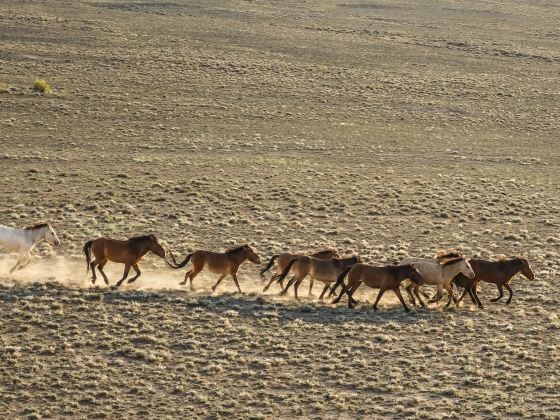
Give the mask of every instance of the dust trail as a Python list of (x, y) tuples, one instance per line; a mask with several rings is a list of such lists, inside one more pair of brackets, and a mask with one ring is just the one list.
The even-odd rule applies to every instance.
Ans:
[[(86, 274), (86, 264), (83, 257), (73, 256), (58, 256), (46, 257), (34, 256), (29, 265), (10, 276), (9, 270), (16, 260), (16, 255), (0, 255), (0, 285), (6, 286), (23, 285), (34, 283), (57, 282), (65, 286), (73, 288), (87, 288), (92, 287), (91, 278), (91, 271)], [(163, 261), (154, 256), (147, 256), (140, 266), (143, 275), (133, 284), (122, 283), (121, 290), (180, 290), (190, 292), (188, 284), (184, 286), (178, 285), (183, 279), (189, 267), (177, 270), (167, 267)], [(237, 275), (243, 292), (250, 294), (261, 294), (265, 283), (258, 273), (258, 267), (251, 265), (243, 265)], [(202, 272), (194, 280), (195, 293), (211, 293), (210, 289), (219, 276), (212, 273)], [(110, 285), (114, 285), (122, 276), (124, 265), (109, 262), (104, 269), (110, 281)], [(238, 291), (229, 275), (218, 286), (216, 293)], [(98, 272), (96, 286), (105, 287), (102, 277)], [(272, 297), (278, 294), (280, 287), (272, 290), (265, 295)], [(131, 270), (129, 277), (133, 276), (135, 271)]]
[[(86, 274), (86, 264), (84, 258), (80, 256), (52, 256), (46, 257), (34, 256), (28, 266), (10, 276), (9, 269), (15, 264), (16, 255), (5, 255), (0, 255), (0, 285), (9, 287), (25, 285), (35, 283), (57, 282), (69, 288), (89, 288), (93, 286), (91, 282), (91, 271)], [(176, 290), (198, 295), (205, 295), (212, 294), (211, 288), (217, 280), (218, 275), (204, 271), (197, 276), (194, 281), (194, 291), (190, 291), (188, 283), (184, 286), (179, 285), (190, 266), (177, 270), (167, 267), (163, 261), (156, 257), (149, 255), (142, 262), (140, 268), (143, 274), (136, 282), (131, 284), (123, 283), (119, 290), (123, 291), (132, 290)], [(273, 284), (267, 292), (263, 293), (262, 289), (268, 281), (269, 276), (264, 278), (259, 275), (260, 267), (250, 264), (244, 264), (238, 273), (238, 277), (242, 291), (249, 295), (261, 295), (276, 301), (295, 301), (292, 289), (287, 296), (279, 296), (280, 289), (279, 285)], [(316, 280), (312, 296), (308, 296), (309, 281), (305, 280), (299, 290), (301, 302), (312, 301), (316, 302), (324, 284)], [(124, 267), (122, 264), (108, 263), (104, 269), (112, 287), (122, 276)], [(213, 294), (230, 293), (238, 292), (231, 277), (227, 276), (220, 284)], [(356, 296), (364, 302), (372, 301), (376, 294), (372, 289), (361, 287)], [(388, 292), (382, 299), (381, 306), (398, 304), (398, 300)], [(96, 285), (102, 288), (106, 287), (99, 273)], [(331, 302), (332, 298), (325, 298), (325, 303)], [(132, 269), (128, 277), (134, 275)]]

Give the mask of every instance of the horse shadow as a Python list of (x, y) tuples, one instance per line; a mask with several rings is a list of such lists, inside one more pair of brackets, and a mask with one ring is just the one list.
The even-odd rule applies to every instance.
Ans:
[(445, 321), (450, 315), (470, 318), (478, 312), (454, 308), (446, 309), (432, 307), (428, 308), (411, 308), (411, 312), (405, 312), (400, 304), (374, 310), (371, 303), (364, 303), (356, 309), (350, 309), (343, 305), (334, 306), (326, 301), (298, 301), (294, 299), (280, 299), (273, 295), (243, 294), (229, 292), (218, 294), (196, 293), (172, 289), (150, 290), (131, 290), (99, 287), (83, 288), (68, 287), (54, 282), (46, 282), (12, 287), (0, 286), (0, 302), (7, 302), (23, 299), (73, 295), (89, 301), (102, 301), (106, 304), (118, 304), (126, 302), (134, 302), (141, 305), (156, 303), (160, 305), (168, 305), (174, 310), (184, 312), (202, 310), (224, 317), (232, 316), (241, 317), (248, 321), (269, 318), (276, 320), (280, 325), (296, 321), (308, 324), (328, 325), (345, 324), (352, 322), (382, 325), (392, 323), (411, 325), (426, 322)]

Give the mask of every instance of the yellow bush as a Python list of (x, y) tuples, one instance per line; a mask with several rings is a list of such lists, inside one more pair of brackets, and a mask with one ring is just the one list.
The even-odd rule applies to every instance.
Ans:
[(43, 79), (36, 79), (34, 83), (34, 89), (44, 93), (48, 93), (51, 92), (51, 88), (47, 81)]

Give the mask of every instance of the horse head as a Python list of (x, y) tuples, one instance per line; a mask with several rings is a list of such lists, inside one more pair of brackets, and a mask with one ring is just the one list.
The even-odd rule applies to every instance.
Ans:
[(164, 248), (159, 242), (156, 236), (154, 235), (149, 235), (150, 242), (150, 246), (149, 248), (151, 252), (162, 258), (165, 258), (166, 252)]
[(533, 272), (527, 259), (519, 256), (515, 258), (516, 262), (521, 265), (521, 269), (520, 270), (521, 274), (531, 281), (535, 280), (534, 272)]
[(45, 240), (46, 241), (52, 245), (60, 245), (60, 241), (56, 233), (53, 228), (49, 223), (45, 228), (44, 238)]
[(406, 277), (410, 279), (412, 281), (420, 286), (424, 284), (424, 282), (423, 278), (420, 273), (414, 265), (415, 264), (409, 264), (404, 266), (406, 271)]
[(245, 255), (248, 260), (258, 265), (259, 263), (260, 265), (261, 261), (259, 257), (253, 249), (252, 247), (247, 244), (242, 247), (245, 251)]
[(462, 257), (460, 263), (460, 271), (470, 279), (473, 279), (476, 275), (470, 264), (467, 260), (466, 258)]

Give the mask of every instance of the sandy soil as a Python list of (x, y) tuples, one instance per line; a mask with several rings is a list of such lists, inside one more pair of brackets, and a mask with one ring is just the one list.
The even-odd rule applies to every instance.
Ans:
[[(560, 156), (557, 145), (560, 122), (558, 73), (560, 8), (551, 1), (456, 2), (452, 1), (233, 1), (229, 2), (5, 1), (0, 12), (0, 224), (21, 225), (44, 218), (54, 223), (63, 243), (58, 249), (39, 245), (34, 262), (12, 280), (6, 273), (15, 256), (3, 254), (0, 259), (0, 414), (6, 418), (235, 416), (244, 417), (532, 417), (560, 417), (559, 294), (554, 284), (560, 272)], [(283, 250), (309, 251), (329, 245), (373, 264), (391, 263), (406, 256), (430, 256), (438, 249), (456, 247), (471, 256), (525, 255), (532, 263), (537, 280), (514, 279), (514, 302), (444, 309), (441, 304), (405, 314), (391, 295), (383, 298), (380, 312), (370, 309), (376, 292), (361, 290), (362, 307), (354, 311), (305, 297), (300, 301), (277, 297), (278, 288), (262, 295), (258, 268), (248, 263), (241, 268), (241, 296), (227, 279), (214, 295), (207, 290), (216, 277), (204, 274), (195, 280), (196, 293), (178, 287), (184, 273), (167, 269), (161, 260), (149, 255), (139, 282), (118, 291), (90, 288), (80, 252), (84, 241), (98, 235), (124, 237), (153, 231), (181, 256), (195, 248), (220, 249), (248, 242), (266, 259)], [(49, 95), (32, 91), (34, 78), (45, 78), (54, 89)], [(485, 285), (479, 295), (485, 303), (498, 292)], [(122, 268), (114, 265), (108, 273), (116, 281)]]

